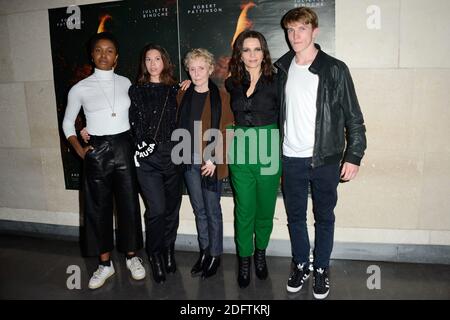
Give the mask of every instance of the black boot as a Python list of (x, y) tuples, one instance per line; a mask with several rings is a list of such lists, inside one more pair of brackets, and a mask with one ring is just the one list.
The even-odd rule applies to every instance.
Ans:
[(265, 255), (265, 250), (262, 250), (256, 249), (254, 255), (255, 270), (256, 276), (261, 280), (265, 280), (268, 276), (268, 272)]
[(166, 279), (162, 260), (160, 255), (158, 254), (153, 254), (149, 256), (149, 260), (152, 271), (153, 277), (155, 281), (155, 282), (160, 283), (165, 281)]
[(250, 281), (251, 269), (251, 257), (239, 257), (239, 266), (238, 283), (240, 287), (241, 288), (245, 288), (249, 285)]
[(174, 253), (174, 244), (171, 245), (165, 249), (164, 254), (164, 264), (166, 272), (167, 273), (175, 273), (176, 271), (176, 263)]
[(200, 254), (198, 259), (194, 265), (191, 270), (191, 275), (195, 277), (196, 276), (198, 276), (202, 273), (205, 263), (208, 259), (207, 253), (206, 250), (204, 250), (200, 249)]
[(203, 272), (202, 274), (202, 278), (205, 279), (212, 276), (216, 274), (217, 270), (220, 265), (220, 256), (210, 256), (207, 260), (204, 266)]

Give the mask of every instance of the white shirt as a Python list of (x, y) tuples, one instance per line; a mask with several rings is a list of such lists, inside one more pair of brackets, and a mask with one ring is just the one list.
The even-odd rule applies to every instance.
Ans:
[(311, 65), (298, 65), (295, 61), (295, 56), (290, 65), (285, 91), (286, 97), (286, 118), (284, 126), (283, 155), (290, 157), (298, 157), (303, 158), (312, 157), (314, 145), (315, 137), (316, 108), (317, 94), (319, 80), (318, 76), (310, 72), (308, 69)]
[[(68, 96), (68, 101), (62, 125), (66, 138), (76, 134), (75, 127), (75, 121), (82, 106), (86, 119), (86, 128), (90, 135), (111, 135), (120, 133), (130, 129), (128, 111), (131, 103), (128, 95), (128, 91), (131, 83), (128, 78), (114, 74), (113, 70), (106, 71), (95, 69), (94, 73), (90, 76), (80, 81), (70, 89)], [(114, 112), (115, 116), (111, 116)]]

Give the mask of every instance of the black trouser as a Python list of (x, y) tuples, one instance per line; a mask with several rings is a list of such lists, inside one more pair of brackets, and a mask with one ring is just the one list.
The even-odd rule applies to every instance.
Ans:
[(143, 245), (141, 217), (138, 196), (136, 173), (133, 161), (133, 150), (129, 131), (115, 135), (101, 136), (91, 136), (90, 143), (95, 149), (86, 153), (84, 164), (84, 177), (83, 181), (85, 208), (85, 242), (84, 246), (87, 255), (93, 256), (112, 251), (114, 247), (113, 226), (113, 198), (114, 196), (117, 212), (117, 247), (120, 252), (133, 252), (139, 250)]
[(137, 170), (138, 179), (146, 206), (144, 217), (146, 229), (146, 250), (149, 255), (162, 253), (164, 249), (175, 243), (179, 221), (179, 213), (182, 195), (182, 176), (180, 168), (172, 163), (171, 158), (172, 143), (165, 143), (159, 145), (154, 154), (144, 159), (139, 160), (139, 166)]

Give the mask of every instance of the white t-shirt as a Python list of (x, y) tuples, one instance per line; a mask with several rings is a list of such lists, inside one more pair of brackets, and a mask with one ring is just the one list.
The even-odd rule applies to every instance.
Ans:
[(89, 134), (101, 136), (117, 134), (129, 130), (130, 128), (128, 112), (131, 103), (128, 95), (128, 91), (131, 83), (128, 78), (114, 74), (113, 70), (107, 71), (95, 69), (94, 73), (90, 76), (80, 81), (70, 89), (68, 96), (68, 101), (62, 125), (66, 138), (76, 134), (75, 127), (75, 121), (82, 106), (86, 117), (86, 127)]
[(308, 69), (311, 65), (298, 65), (295, 61), (295, 56), (290, 65), (285, 91), (286, 101), (286, 118), (284, 126), (283, 155), (290, 157), (299, 157), (303, 158), (312, 157), (315, 137), (316, 108), (317, 94), (319, 80), (318, 76), (310, 72)]

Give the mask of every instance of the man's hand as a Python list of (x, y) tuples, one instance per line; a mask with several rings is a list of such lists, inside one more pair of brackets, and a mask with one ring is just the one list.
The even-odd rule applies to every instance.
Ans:
[(341, 172), (341, 180), (345, 181), (349, 181), (355, 178), (359, 170), (359, 166), (348, 162), (345, 162), (342, 167)]

